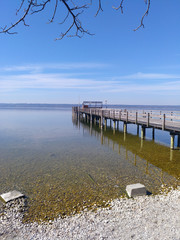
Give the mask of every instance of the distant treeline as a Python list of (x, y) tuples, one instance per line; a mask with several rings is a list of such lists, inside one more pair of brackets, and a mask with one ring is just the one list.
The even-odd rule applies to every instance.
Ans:
[(0, 103), (0, 109), (57, 109), (68, 108), (72, 108), (72, 106), (77, 106), (76, 104), (72, 105), (74, 104), (46, 104), (30, 103), (25, 104), (27, 103)]

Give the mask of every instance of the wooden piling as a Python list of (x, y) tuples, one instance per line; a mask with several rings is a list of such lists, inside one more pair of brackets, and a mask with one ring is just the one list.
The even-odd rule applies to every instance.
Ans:
[(124, 122), (123, 129), (124, 133), (127, 133), (127, 123)]
[(99, 116), (99, 128), (101, 128), (101, 118)]
[(117, 128), (116, 127), (116, 121), (114, 119), (113, 124), (113, 129)]
[(150, 113), (147, 113), (147, 127), (149, 127), (150, 115)]
[(165, 114), (163, 114), (162, 123), (162, 130), (165, 130), (165, 116), (166, 118)]
[(145, 139), (145, 129), (146, 129), (143, 125), (141, 128), (141, 139)]
[(137, 124), (137, 134), (139, 137), (139, 124)]
[(170, 147), (172, 149), (174, 149), (174, 134), (169, 135), (171, 136), (171, 140)]
[(155, 138), (155, 128), (153, 126), (152, 131), (152, 140), (156, 139)]
[(105, 117), (104, 122), (104, 128), (106, 132), (107, 126), (107, 119)]
[(178, 134), (177, 138), (178, 136), (177, 141), (177, 147), (179, 147), (180, 149), (180, 134)]
[[(138, 120), (138, 112), (136, 110), (135, 120), (135, 124), (137, 124)], [(139, 125), (138, 124), (138, 126), (139, 126)]]

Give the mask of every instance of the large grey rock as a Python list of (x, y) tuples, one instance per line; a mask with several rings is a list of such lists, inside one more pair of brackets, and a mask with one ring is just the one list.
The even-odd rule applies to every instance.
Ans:
[(24, 196), (25, 195), (20, 192), (15, 190), (13, 191), (11, 191), (7, 193), (5, 193), (1, 195), (0, 196), (5, 202), (8, 202), (13, 200)]
[(147, 192), (145, 186), (143, 184), (137, 183), (138, 184), (127, 185), (126, 187), (126, 191), (129, 197), (133, 197), (138, 196), (146, 195)]

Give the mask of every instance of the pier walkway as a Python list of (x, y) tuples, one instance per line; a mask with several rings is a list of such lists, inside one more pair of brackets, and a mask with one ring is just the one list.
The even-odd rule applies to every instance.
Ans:
[(174, 111), (166, 112), (168, 111), (148, 110), (137, 110), (139, 111), (134, 110), (120, 109), (98, 108), (88, 108), (72, 107), (73, 114), (77, 114), (78, 119), (79, 118), (83, 117), (92, 124), (98, 122), (100, 128), (107, 128), (107, 120), (109, 120), (111, 125), (113, 120), (113, 127), (114, 129), (120, 120), (124, 123), (124, 132), (127, 132), (127, 124), (137, 124), (137, 130), (139, 133), (139, 126), (141, 126), (141, 138), (145, 139), (145, 132), (146, 128), (152, 128), (152, 137), (154, 140), (154, 130), (159, 129), (165, 131), (169, 131), (171, 139), (170, 148), (174, 150), (174, 138), (177, 134), (178, 140), (177, 146), (180, 147), (180, 112)]

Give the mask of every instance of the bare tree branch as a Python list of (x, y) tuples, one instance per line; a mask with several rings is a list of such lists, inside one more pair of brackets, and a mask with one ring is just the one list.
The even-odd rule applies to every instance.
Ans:
[[(46, 0), (45, 2), (38, 4), (36, 2), (31, 5), (33, 5), (32, 9), (32, 13), (30, 14), (38, 13), (44, 10), (48, 2), (49, 4), (51, 0)], [(33, 10), (36, 9), (37, 8), (37, 10)]]
[[(136, 31), (140, 28), (143, 27), (144, 29), (144, 20), (145, 16), (147, 16), (149, 12), (150, 6), (150, 1), (152, 0), (144, 0), (144, 1), (147, 6), (146, 10), (141, 19), (140, 25), (136, 28), (133, 30)], [(112, 7), (116, 10), (117, 10), (121, 9), (121, 13), (123, 13), (123, 6), (124, 0), (121, 0), (120, 3), (121, 4), (117, 7)]]
[[(70, 14), (72, 18), (72, 23), (66, 31), (65, 33), (61, 33), (60, 37), (55, 39), (56, 40), (60, 40), (64, 38), (66, 36), (71, 37), (75, 37), (75, 36), (80, 38), (85, 34), (94, 35), (90, 33), (82, 27), (82, 24), (78, 17), (79, 15), (83, 13), (83, 9), (81, 12), (73, 13), (76, 11), (82, 9), (88, 8), (88, 5), (84, 4), (86, 5), (79, 6), (75, 6), (71, 8), (68, 4), (66, 0), (61, 0), (64, 5), (66, 8), (68, 12), (68, 14), (65, 19), (65, 21)], [(77, 28), (76, 29), (76, 33), (73, 35), (68, 35), (68, 34), (73, 27)]]
[[(16, 34), (18, 32), (13, 32), (11, 33), (10, 30), (16, 26), (21, 22), (23, 22), (25, 26), (29, 26), (25, 23), (25, 19), (29, 12), (33, 2), (33, 0), (30, 0), (29, 4), (26, 10), (25, 11), (24, 15), (16, 22), (13, 24), (11, 24), (11, 26), (7, 28), (7, 26), (3, 27), (5, 28), (0, 28), (3, 30), (1, 31), (0, 32), (1, 33)], [(24, 2), (24, 0), (23, 0), (19, 9), (23, 7), (22, 6)]]
[[(62, 18), (60, 22), (60, 24), (71, 21), (64, 33), (61, 33), (60, 37), (55, 39), (58, 40), (64, 38), (65, 36), (70, 37), (74, 36), (78, 37), (82, 37), (85, 34), (94, 35), (84, 28), (80, 19), (81, 14), (83, 14), (86, 9), (95, 2), (92, 1), (94, 0), (83, 0), (84, 4), (79, 4), (80, 1), (76, 0), (21, 0), (20, 6), (19, 7), (16, 11), (17, 16), (22, 14), (23, 15), (18, 18), (18, 20), (13, 23), (9, 26), (7, 25), (3, 27), (0, 27), (0, 33), (3, 33), (14, 34), (18, 32), (11, 32), (11, 30), (21, 23), (22, 23), (26, 26), (30, 26), (26, 23), (27, 16), (30, 15), (42, 12), (46, 9), (49, 4), (53, 7), (53, 11), (51, 16), (48, 23), (52, 23), (55, 19), (60, 18)], [(139, 29), (140, 27), (144, 27), (144, 18), (148, 15), (150, 7), (150, 1), (152, 0), (144, 0), (144, 1), (147, 6), (146, 10), (141, 19), (140, 25), (135, 29), (133, 30), (135, 31)], [(67, 13), (64, 17), (58, 15), (57, 10), (60, 5), (61, 3), (61, 7), (63, 7), (66, 9)], [(121, 9), (121, 13), (123, 13), (123, 7), (125, 0), (119, 0), (120, 2), (119, 6), (117, 7), (112, 7), (117, 10)], [(97, 11), (95, 15), (96, 16), (98, 15), (100, 11), (103, 11), (102, 6), (102, 0), (98, 0), (98, 7)], [(73, 30), (76, 34), (71, 34), (72, 32)], [(75, 3), (78, 2), (78, 4)], [(24, 11), (23, 9), (24, 6)]]

